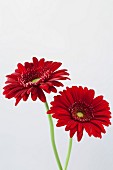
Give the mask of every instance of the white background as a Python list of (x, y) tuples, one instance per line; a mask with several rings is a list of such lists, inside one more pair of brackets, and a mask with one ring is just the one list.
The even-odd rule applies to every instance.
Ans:
[[(62, 68), (68, 68), (72, 81), (64, 81), (65, 85), (81, 85), (96, 89), (96, 94), (103, 94), (110, 103), (111, 111), (113, 107), (113, 28), (113, 0), (31, 0), (0, 0), (0, 88), (1, 92), (0, 99), (0, 170), (56, 170), (58, 169), (54, 158), (50, 142), (48, 121), (43, 104), (38, 100), (33, 103), (30, 99), (26, 102), (21, 102), (16, 108), (14, 105), (14, 100), (5, 99), (2, 93), (5, 80), (5, 75), (12, 73), (16, 67), (17, 62), (23, 63), (26, 61), (31, 61), (33, 55), (39, 58), (44, 57), (48, 60), (61, 61), (63, 64)], [(82, 140), (79, 144), (74, 136), (73, 148), (68, 170), (113, 170), (113, 125), (108, 128), (106, 128), (107, 132), (101, 140), (91, 137), (91, 138), (85, 133)], [(64, 131), (64, 127), (55, 129), (57, 144), (62, 162), (64, 164), (67, 149), (68, 139), (68, 133)], [(51, 102), (53, 94), (48, 97)]]

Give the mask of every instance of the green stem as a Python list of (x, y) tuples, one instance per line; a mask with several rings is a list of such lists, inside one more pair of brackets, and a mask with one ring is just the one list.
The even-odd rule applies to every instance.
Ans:
[(66, 160), (64, 168), (64, 170), (67, 170), (68, 165), (71, 153), (72, 147), (72, 138), (69, 139), (69, 143), (68, 150)]
[[(59, 157), (56, 146), (55, 141), (54, 131), (54, 127), (52, 117), (49, 113), (48, 116), (48, 117), (50, 128), (51, 141), (54, 153), (58, 167), (59, 167), (59, 170), (63, 170)], [(45, 102), (45, 106), (47, 111), (49, 110), (49, 107), (47, 102)]]

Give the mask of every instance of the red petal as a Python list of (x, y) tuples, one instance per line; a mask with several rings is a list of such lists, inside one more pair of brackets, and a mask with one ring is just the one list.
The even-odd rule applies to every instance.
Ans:
[[(61, 119), (59, 120), (63, 119), (69, 119), (70, 121), (70, 115), (65, 114), (67, 113), (62, 114), (56, 113), (58, 114), (53, 114), (52, 117), (57, 119)], [(66, 118), (66, 117), (67, 117), (68, 118)]]
[(10, 90), (14, 88), (15, 87), (16, 87), (20, 85), (17, 83), (15, 84), (14, 82), (13, 84), (9, 84), (4, 87), (3, 89), (6, 90)]
[[(64, 96), (64, 92), (63, 91), (63, 96), (59, 95), (58, 95), (54, 97), (54, 102), (52, 102), (50, 103), (54, 106), (59, 106), (63, 108), (67, 107), (66, 108), (71, 105), (70, 104), (68, 101), (66, 96)], [(62, 94), (62, 93), (61, 92), (61, 94)]]
[(16, 93), (14, 96), (16, 98), (18, 98), (20, 95), (22, 98), (22, 94), (25, 93), (26, 93), (26, 89), (22, 89), (24, 90), (20, 90), (17, 92)]
[(75, 98), (74, 100), (72, 93), (72, 89), (68, 87), (66, 89), (68, 90), (64, 92), (67, 97), (69, 102), (74, 103), (75, 102)]
[(57, 124), (55, 125), (58, 127), (63, 126), (67, 124), (68, 120), (58, 120)]
[(94, 135), (92, 136), (101, 138), (102, 137), (101, 134), (101, 129), (93, 124), (91, 123), (84, 123), (84, 127), (89, 136)]
[(78, 92), (78, 87), (76, 86), (72, 86), (73, 96), (75, 100), (75, 101), (79, 101)]
[(99, 105), (94, 106), (95, 111), (97, 112), (109, 110), (109, 103), (107, 101), (103, 100), (99, 103), (97, 104)]
[[(95, 92), (94, 90), (90, 89), (91, 90), (86, 90), (85, 95), (84, 93), (84, 98), (85, 104), (86, 102), (89, 106), (91, 104), (94, 98)], [(87, 88), (86, 87), (86, 89), (87, 89)]]
[(83, 101), (84, 94), (84, 90), (83, 87), (79, 86), (77, 90), (77, 97), (79, 101)]
[(79, 142), (82, 138), (83, 134), (84, 127), (83, 129), (82, 123), (78, 123), (77, 138)]
[(57, 92), (57, 89), (53, 86), (52, 87), (51, 85), (50, 90), (55, 93)]
[(27, 100), (29, 96), (29, 94), (25, 93), (23, 97), (23, 100), (26, 101), (27, 101)]
[(26, 69), (30, 69), (29, 70), (33, 67), (33, 63), (25, 62), (25, 64), (24, 64)]
[(60, 82), (56, 81), (52, 81), (52, 84), (57, 87), (63, 86), (61, 87), (65, 86)]
[(99, 121), (106, 126), (109, 126), (111, 123), (109, 119), (107, 118), (102, 117), (97, 119), (96, 118), (94, 119)]
[(53, 72), (59, 68), (62, 64), (63, 63), (57, 62), (53, 62), (50, 67), (50, 70)]
[(91, 123), (92, 123), (100, 129), (101, 129), (102, 133), (106, 133), (106, 132), (101, 122), (97, 120), (92, 120)]
[[(9, 99), (13, 97), (16, 97), (14, 96), (18, 94), (19, 93), (17, 92), (22, 93), (23, 90), (19, 88), (16, 88), (12, 89), (12, 90), (7, 92), (6, 97), (6, 98), (10, 98)], [(18, 90), (17, 91), (17, 89), (18, 89)]]
[(111, 118), (111, 113), (108, 109), (107, 111), (95, 112), (94, 111), (94, 116), (96, 119), (107, 118), (107, 119)]
[(20, 76), (20, 73), (12, 73), (12, 74), (5, 76), (8, 78), (10, 78), (16, 80), (18, 79), (18, 76)]
[(44, 92), (43, 93), (42, 89), (38, 88), (37, 89), (38, 98), (43, 102), (46, 102), (46, 98)]
[(38, 67), (38, 59), (35, 57), (33, 57), (33, 62), (35, 67)]
[(78, 123), (76, 121), (72, 120), (70, 120), (67, 124), (66, 128), (64, 129), (67, 131), (68, 131), (75, 128), (76, 127)]
[[(65, 103), (65, 104), (67, 107), (71, 105), (72, 104), (68, 96), (68, 92), (65, 90), (62, 91), (64, 92), (58, 92), (62, 95), (59, 97), (58, 96), (58, 101), (64, 103)], [(63, 99), (62, 100), (62, 98), (63, 98)]]
[(66, 69), (62, 69), (62, 70), (55, 71), (52, 75), (52, 77), (57, 77), (67, 75), (68, 75), (70, 74), (66, 72), (67, 70)]
[(43, 58), (39, 60), (38, 67), (43, 67), (44, 65), (45, 59)]
[(76, 127), (70, 130), (70, 138), (72, 138), (77, 130), (77, 125)]
[(51, 91), (48, 85), (46, 84), (42, 84), (41, 83), (40, 88), (44, 90), (45, 92), (50, 93)]
[(66, 110), (62, 108), (61, 109), (58, 105), (58, 107), (54, 107), (52, 111), (52, 108), (50, 108), (50, 110), (46, 113), (50, 114), (53, 113), (58, 114), (56, 113), (69, 115), (71, 114)]
[(31, 97), (33, 101), (37, 101), (36, 100), (38, 96), (37, 92), (37, 88), (33, 88), (31, 92)]
[(100, 103), (103, 99), (103, 96), (99, 96), (95, 98), (94, 97), (92, 104), (94, 107)]
[(21, 73), (25, 73), (26, 71), (25, 67), (20, 63), (17, 64), (19, 65), (17, 65), (19, 70)]
[(17, 97), (19, 98), (16, 98), (15, 106), (17, 106), (21, 99), (21, 97)]

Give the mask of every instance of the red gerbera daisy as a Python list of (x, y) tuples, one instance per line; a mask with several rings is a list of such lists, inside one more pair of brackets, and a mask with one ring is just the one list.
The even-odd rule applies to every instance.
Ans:
[(25, 62), (23, 66), (21, 63), (18, 63), (17, 68), (14, 73), (11, 74), (6, 76), (7, 77), (7, 81), (4, 83), (9, 84), (4, 87), (4, 92), (2, 93), (6, 96), (5, 97), (9, 99), (14, 97), (15, 99), (16, 97), (16, 101), (15, 105), (17, 105), (22, 98), (25, 102), (27, 100), (31, 92), (31, 97), (34, 102), (37, 98), (38, 97), (42, 102), (46, 102), (46, 98), (44, 93), (43, 90), (48, 93), (53, 92), (57, 92), (56, 88), (55, 87), (63, 86), (63, 84), (57, 80), (63, 80), (70, 79), (67, 77), (69, 74), (66, 69), (56, 70), (63, 64), (59, 62), (47, 61), (43, 58), (39, 60), (35, 57), (33, 57), (33, 62), (29, 63), (30, 62)]
[(65, 129), (66, 131), (70, 131), (70, 138), (72, 138), (77, 131), (77, 137), (78, 141), (80, 141), (83, 135), (83, 132), (84, 130), (89, 134), (87, 135), (102, 138), (101, 133), (105, 133), (104, 125), (107, 126), (108, 126), (112, 123), (110, 123), (111, 114), (109, 106), (109, 103), (103, 99), (103, 96), (94, 97), (95, 93), (95, 91), (86, 87), (85, 88), (81, 87), (73, 86), (71, 88), (67, 87), (67, 89), (62, 92), (60, 92), (60, 95), (54, 97), (54, 101), (52, 102), (51, 103), (52, 106), (48, 112), (48, 114), (54, 114), (51, 116), (57, 119), (58, 119), (57, 125), (56, 126), (58, 127), (66, 125)]

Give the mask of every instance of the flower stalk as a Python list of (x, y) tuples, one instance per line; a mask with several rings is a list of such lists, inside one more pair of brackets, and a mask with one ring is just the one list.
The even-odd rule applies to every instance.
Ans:
[(70, 138), (69, 141), (69, 143), (67, 155), (65, 163), (64, 170), (67, 170), (68, 165), (70, 158), (72, 147), (72, 138)]
[[(51, 141), (53, 149), (57, 164), (59, 168), (59, 170), (63, 170), (60, 160), (56, 146), (54, 132), (54, 127), (52, 117), (49, 113), (48, 115), (48, 118), (50, 127), (50, 131)], [(48, 112), (49, 108), (47, 101), (46, 100), (45, 104), (46, 109)]]

